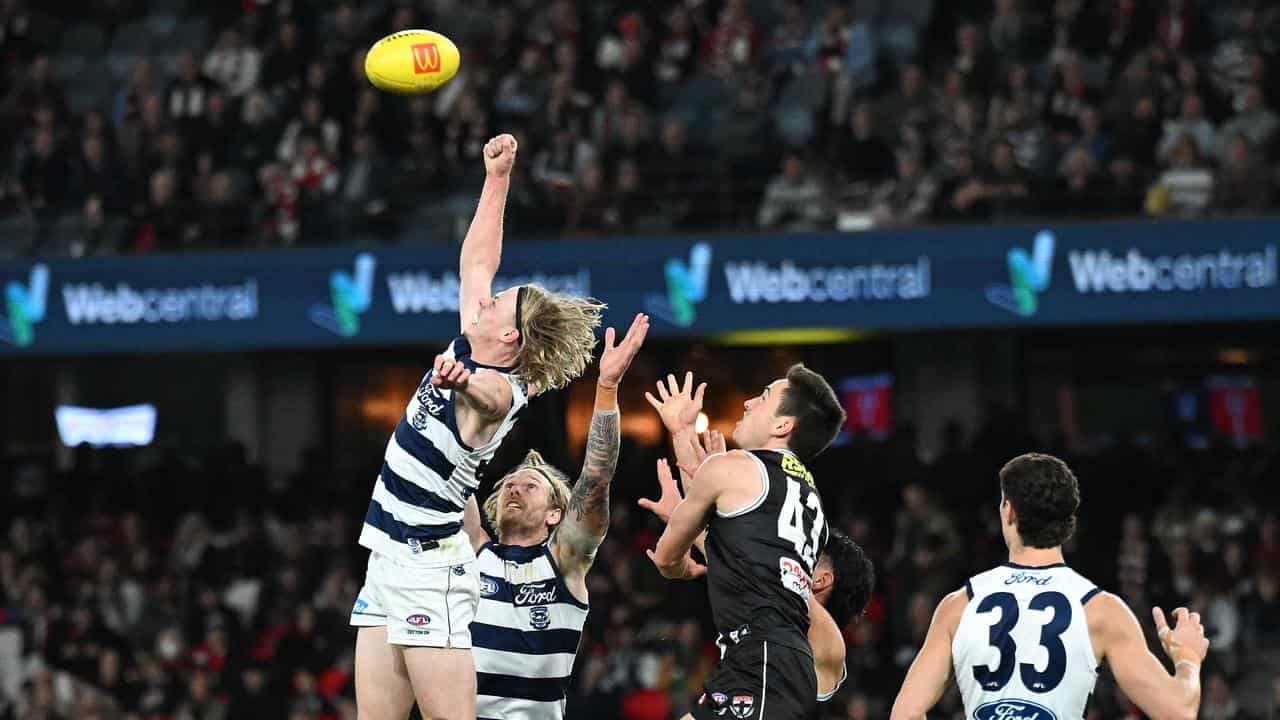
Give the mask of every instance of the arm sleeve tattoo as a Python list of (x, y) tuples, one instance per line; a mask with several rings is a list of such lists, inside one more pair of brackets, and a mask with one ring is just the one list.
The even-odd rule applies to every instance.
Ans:
[(573, 553), (591, 559), (608, 530), (610, 519), (609, 496), (610, 486), (617, 464), (620, 441), (619, 413), (616, 409), (607, 411), (597, 409), (594, 413), (587, 441), (584, 463), (581, 474), (574, 487), (559, 538)]

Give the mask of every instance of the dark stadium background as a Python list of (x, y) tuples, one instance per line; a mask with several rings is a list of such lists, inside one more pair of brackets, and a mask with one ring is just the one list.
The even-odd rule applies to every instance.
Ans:
[[(17, 262), (162, 254), (175, 266), (198, 267), (202, 251), (306, 247), (457, 246), (479, 189), (481, 143), (501, 130), (518, 134), (522, 151), (508, 209), (508, 242), (575, 237), (621, 253), (647, 237), (713, 233), (721, 248), (740, 235), (839, 230), (839, 243), (861, 242), (854, 230), (1066, 221), (1259, 217), (1259, 233), (1273, 232), (1280, 94), (1280, 6), (1246, 0), (748, 0), (472, 0), (374, 1), (0, 0), (0, 257)], [(830, 517), (870, 551), (880, 577), (867, 617), (846, 629), (850, 680), (833, 704), (831, 718), (883, 718), (940, 596), (1001, 558), (995, 473), (1008, 457), (1031, 448), (1063, 454), (1081, 477), (1085, 506), (1068, 561), (1132, 605), (1151, 636), (1148, 607), (1192, 603), (1212, 637), (1201, 717), (1214, 720), (1278, 720), (1280, 707), (1280, 337), (1274, 315), (1257, 323), (845, 334), (822, 343), (777, 333), (749, 346), (702, 334), (653, 339), (625, 380), (623, 443), (612, 528), (590, 581), (593, 606), (568, 708), (570, 718), (678, 718), (715, 662), (702, 585), (664, 583), (642, 554), (661, 530), (633, 504), (654, 490), (653, 460), (664, 452), (662, 432), (640, 393), (663, 373), (692, 367), (712, 384), (707, 411), (714, 426), (728, 428), (746, 394), (800, 359), (837, 381), (858, 377), (886, 391), (878, 423), (825, 454), (814, 466)], [(0, 357), (4, 410), (0, 417), (0, 719), (283, 719), (354, 718), (350, 609), (367, 557), (354, 540), (390, 426), (437, 347), (252, 352)], [(378, 94), (362, 79), (362, 49), (389, 31), (426, 26), (449, 34), (463, 50), (463, 71), (442, 93), (411, 101)], [(130, 450), (63, 447), (52, 421), (56, 405), (114, 406), (154, 402), (161, 417), (153, 446)], [(591, 375), (566, 393), (537, 400), (503, 464), (535, 445), (570, 472), (578, 466), (590, 404)], [(1225, 376), (1246, 385), (1256, 426), (1215, 421), (1206, 379)], [(1103, 672), (1088, 719), (1139, 718)], [(953, 690), (936, 716), (963, 716)]]

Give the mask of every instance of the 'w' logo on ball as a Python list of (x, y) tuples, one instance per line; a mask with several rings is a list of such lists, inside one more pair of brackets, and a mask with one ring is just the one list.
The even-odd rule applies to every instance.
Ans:
[(437, 72), (440, 70), (441, 62), (439, 50), (435, 42), (411, 45), (413, 56), (415, 74), (424, 74)]

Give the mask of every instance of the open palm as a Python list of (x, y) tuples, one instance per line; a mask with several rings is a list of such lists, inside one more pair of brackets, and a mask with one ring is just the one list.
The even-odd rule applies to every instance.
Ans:
[(599, 363), (599, 383), (607, 387), (617, 387), (641, 346), (649, 328), (649, 317), (642, 313), (636, 315), (632, 325), (621, 342), (615, 345), (616, 332), (612, 326), (605, 331), (604, 348)]

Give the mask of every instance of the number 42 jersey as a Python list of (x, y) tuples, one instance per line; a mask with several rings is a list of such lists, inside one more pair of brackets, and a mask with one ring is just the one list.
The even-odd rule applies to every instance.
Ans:
[(723, 638), (735, 643), (749, 635), (808, 651), (807, 633), (809, 624), (808, 603), (814, 566), (827, 541), (828, 532), (821, 503), (812, 475), (795, 455), (786, 450), (755, 450), (748, 453), (753, 459), (761, 477), (761, 492), (753, 503), (730, 514), (715, 512), (710, 521), (706, 540), (709, 597), (716, 628)]
[(953, 639), (952, 652), (955, 676), (965, 705), (966, 717), (975, 720), (1074, 720), (1084, 717), (1097, 677), (1097, 664), (1083, 607), (1099, 590), (1095, 585), (1062, 563), (1038, 568), (1007, 563), (970, 579), (966, 587), (969, 599)]

